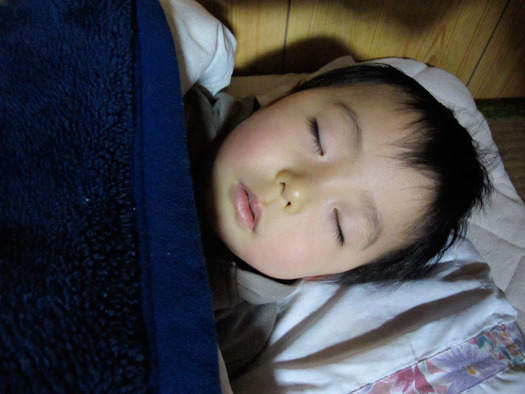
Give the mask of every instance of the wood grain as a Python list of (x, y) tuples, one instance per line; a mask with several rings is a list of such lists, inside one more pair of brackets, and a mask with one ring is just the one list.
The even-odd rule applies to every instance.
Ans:
[(237, 40), (237, 49), (235, 63), (237, 75), (281, 73), (281, 68), (287, 22), (288, 8), (288, 0), (252, 0), (248, 1), (238, 0), (198, 0), (203, 6), (232, 30)]
[(295, 70), (307, 63), (309, 57), (315, 68), (340, 55), (349, 53), (359, 60), (365, 60), (391, 56), (413, 58), (442, 68), (458, 76), (463, 82), (467, 83), (505, 7), (507, 0), (467, 1), (448, 0), (408, 1), (366, 0), (336, 0), (332, 1), (314, 0), (292, 0), (290, 11), (285, 60), (285, 71)]
[(473, 76), (468, 85), (475, 98), (509, 97), (525, 97), (525, 2), (521, 0), (511, 0), (492, 38), (489, 43)]
[(417, 1), (395, 0), (197, 0), (233, 31), (238, 41), (236, 60), (236, 74), (240, 75), (294, 72), (311, 72), (339, 56), (350, 54), (358, 61), (392, 56), (413, 58), (444, 69), (455, 75), (470, 88), (475, 98), (492, 98), (525, 96), (525, 82), (523, 68), (525, 57), (525, 0), (433, 0)]

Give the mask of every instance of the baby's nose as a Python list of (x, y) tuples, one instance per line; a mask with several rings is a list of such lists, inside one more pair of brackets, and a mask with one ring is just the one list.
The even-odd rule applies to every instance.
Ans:
[(285, 208), (288, 213), (296, 213), (301, 211), (307, 204), (309, 200), (313, 198), (314, 189), (315, 185), (312, 179), (308, 175), (299, 173), (289, 170), (284, 170), (279, 172), (277, 179), (281, 188), (281, 195), (284, 200)]

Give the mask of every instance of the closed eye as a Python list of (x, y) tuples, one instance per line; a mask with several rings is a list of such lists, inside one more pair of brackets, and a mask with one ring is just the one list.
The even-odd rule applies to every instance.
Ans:
[(338, 246), (342, 247), (344, 245), (345, 241), (344, 235), (342, 229), (339, 217), (339, 214), (336, 208), (333, 211), (334, 231)]
[(309, 121), (309, 128), (313, 137), (313, 139), (316, 149), (317, 153), (321, 156), (325, 155), (324, 154), (323, 146), (322, 146), (319, 129), (318, 123), (316, 119), (314, 118), (310, 118)]

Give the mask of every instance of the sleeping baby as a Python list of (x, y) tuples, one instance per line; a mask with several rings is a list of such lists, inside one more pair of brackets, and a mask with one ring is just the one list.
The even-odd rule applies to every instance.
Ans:
[[(255, 100), (249, 98), (238, 101), (222, 93), (212, 97), (202, 88), (193, 88), (185, 97), (188, 133), (193, 168), (220, 347), (230, 376), (237, 374), (262, 350), (274, 326), (280, 301), (292, 293), (303, 280), (327, 281), (345, 285), (370, 282), (394, 283), (423, 277), (463, 231), (468, 215), (482, 204), (483, 198), (490, 188), (486, 170), (468, 132), (458, 123), (453, 114), (414, 80), (391, 66), (368, 64), (337, 69), (315, 77), (270, 105), (259, 109)], [(201, 147), (204, 138), (211, 142), (206, 150)]]

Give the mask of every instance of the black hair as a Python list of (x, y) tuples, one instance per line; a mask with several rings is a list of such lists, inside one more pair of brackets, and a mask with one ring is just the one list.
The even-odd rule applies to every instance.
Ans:
[(327, 280), (347, 285), (370, 282), (399, 283), (405, 280), (421, 278), (437, 263), (443, 254), (466, 229), (466, 221), (473, 210), (483, 206), (484, 197), (490, 192), (491, 188), (487, 170), (481, 159), (481, 155), (468, 131), (458, 123), (452, 111), (436, 100), (431, 94), (412, 78), (392, 66), (381, 64), (366, 64), (337, 69), (318, 76), (300, 85), (293, 93), (316, 88), (339, 87), (357, 84), (387, 85), (402, 93), (400, 104), (416, 116), (416, 120), (406, 125), (411, 134), (403, 143), (401, 158), (404, 163), (422, 172), (433, 180), (435, 184), (433, 203), (410, 232), (409, 237), (414, 237), (414, 241), (407, 246), (389, 252), (377, 259), (365, 265), (340, 274), (330, 275)]

